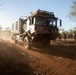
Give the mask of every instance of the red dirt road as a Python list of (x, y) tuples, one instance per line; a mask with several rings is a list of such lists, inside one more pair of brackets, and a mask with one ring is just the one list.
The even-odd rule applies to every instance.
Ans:
[(48, 48), (43, 48), (40, 46), (34, 47), (30, 50), (25, 50), (22, 44), (18, 43), (19, 44), (10, 43), (12, 42), (0, 40), (0, 75), (76, 75), (76, 43), (72, 41), (68, 41), (65, 43), (63, 42), (56, 45), (57, 44), (50, 44), (52, 45)]

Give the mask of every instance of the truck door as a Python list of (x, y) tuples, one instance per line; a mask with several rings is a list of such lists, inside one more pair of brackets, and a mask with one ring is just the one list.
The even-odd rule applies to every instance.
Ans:
[(29, 21), (29, 28), (31, 33), (35, 32), (34, 31), (35, 26), (34, 23), (34, 17), (31, 17)]

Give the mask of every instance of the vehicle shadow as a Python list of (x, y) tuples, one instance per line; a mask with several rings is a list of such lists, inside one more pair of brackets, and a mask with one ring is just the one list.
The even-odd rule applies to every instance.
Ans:
[(17, 47), (9, 42), (7, 42), (5, 41), (4, 43), (0, 42), (0, 75), (32, 75), (33, 74), (33, 70), (31, 66), (29, 66), (29, 65), (28, 62), (29, 64), (28, 55), (26, 54), (22, 54), (23, 52)]
[(50, 45), (50, 47), (46, 47), (38, 46), (34, 46), (36, 47), (31, 49), (34, 51), (37, 51), (38, 52), (47, 54), (55, 56), (60, 57), (71, 59), (76, 60), (76, 46), (72, 46), (60, 45)]
[[(30, 66), (22, 62), (17, 62), (19, 63), (16, 62), (14, 62), (10, 61), (12, 62), (8, 61), (8, 58), (7, 61), (5, 61), (6, 59), (4, 61), (2, 57), (2, 62), (0, 62), (0, 75), (31, 75), (33, 72)], [(0, 60), (1, 60), (1, 59), (0, 58)]]

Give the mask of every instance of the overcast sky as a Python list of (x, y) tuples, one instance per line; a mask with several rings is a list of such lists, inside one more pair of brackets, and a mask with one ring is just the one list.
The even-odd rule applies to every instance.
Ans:
[(4, 27), (11, 27), (12, 25), (11, 26), (12, 22), (13, 22), (19, 18), (21, 16), (27, 16), (31, 13), (30, 12), (34, 11), (38, 9), (46, 10), (52, 12), (54, 12), (55, 16), (59, 18), (60, 20), (61, 18), (63, 22), (62, 23), (62, 27), (66, 30), (68, 30), (74, 28), (76, 26), (76, 22), (70, 20), (67, 16), (71, 9), (72, 8), (70, 8), (74, 1), (76, 1), (76, 0), (0, 0), (2, 2), (3, 2), (4, 5), (0, 7), (0, 25), (2, 25)]

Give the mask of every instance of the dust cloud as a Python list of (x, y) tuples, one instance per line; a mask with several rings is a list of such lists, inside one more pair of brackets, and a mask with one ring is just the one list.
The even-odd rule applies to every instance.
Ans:
[(0, 41), (5, 41), (3, 40), (10, 41), (11, 41), (11, 31), (0, 31)]

